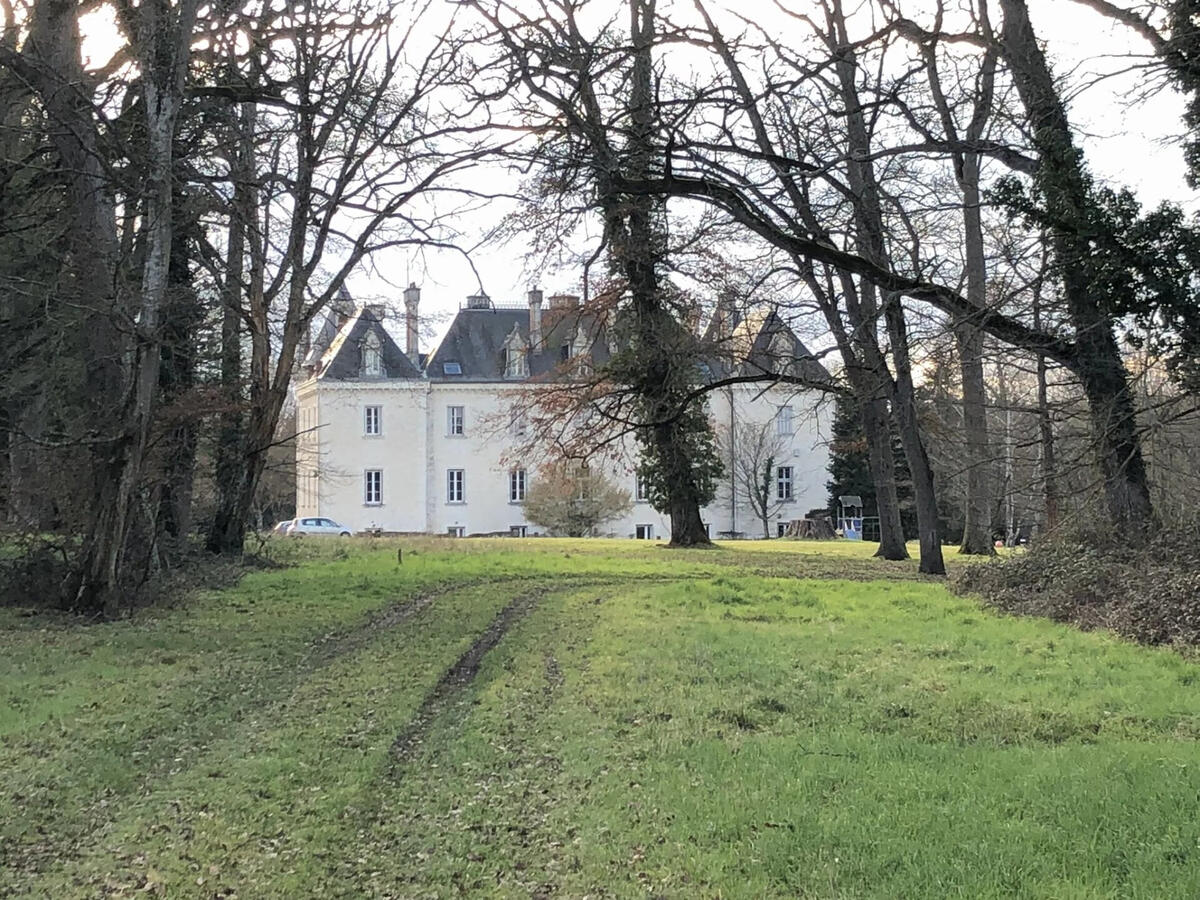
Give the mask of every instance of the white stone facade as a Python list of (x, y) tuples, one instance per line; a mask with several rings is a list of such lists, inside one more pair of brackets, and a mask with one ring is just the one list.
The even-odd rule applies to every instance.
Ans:
[[(441, 363), (449, 359), (448, 340), (428, 360), (416, 353), (414, 331), (409, 328), (408, 368), (393, 342), (376, 322), (389, 365), (383, 377), (356, 377), (351, 366), (333, 360), (354, 339), (363, 344), (364, 310), (354, 311), (310, 356), (310, 375), (296, 387), (299, 433), (297, 444), (297, 516), (327, 516), (355, 530), (439, 534), (541, 534), (543, 529), (526, 519), (520, 493), (536, 481), (541, 461), (520, 450), (528, 438), (514, 433), (512, 409), (529, 405), (540, 387), (535, 381), (472, 378), (469, 364), (461, 381), (441, 376)], [(710, 414), (719, 432), (765, 423), (779, 434), (775, 464), (779, 490), (792, 494), (771, 518), (769, 533), (775, 535), (781, 525), (825, 504), (828, 451), (816, 393), (749, 385), (715, 390), (709, 397)], [(717, 498), (702, 514), (712, 536), (763, 537), (763, 526), (727, 472)], [(639, 499), (629, 514), (603, 527), (604, 533), (619, 537), (669, 538), (669, 519)], [(601, 467), (636, 498), (635, 457), (631, 440), (614, 462), (609, 453)], [(374, 336), (368, 336), (370, 363), (375, 366)], [(460, 315), (484, 315), (482, 310), (464, 310)]]

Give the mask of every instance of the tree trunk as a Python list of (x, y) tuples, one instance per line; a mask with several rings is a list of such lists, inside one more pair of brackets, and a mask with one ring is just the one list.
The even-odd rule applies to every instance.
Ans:
[(868, 457), (876, 493), (877, 514), (880, 520), (880, 544), (874, 556), (888, 560), (903, 560), (909, 558), (901, 517), (892, 444), (892, 431), (886, 402), (878, 397), (861, 402), (863, 426), (868, 450)]
[[(1049, 402), (1047, 361), (1044, 353), (1037, 353), (1036, 358), (1036, 373), (1040, 458), (1044, 515), (1043, 532), (1052, 531), (1058, 527), (1060, 517), (1057, 480), (1056, 451), (1052, 416)], [(1034, 285), (1032, 314), (1035, 328), (1041, 328), (1041, 279)]]
[(1034, 142), (1041, 158), (1038, 179), (1046, 205), (1063, 222), (1050, 230), (1050, 240), (1061, 275), (1077, 349), (1075, 370), (1086, 397), (1098, 462), (1104, 478), (1106, 501), (1111, 524), (1124, 534), (1141, 534), (1152, 524), (1153, 510), (1128, 376), (1114, 334), (1112, 322), (1102, 309), (1106, 298), (1094, 296), (1087, 273), (1091, 250), (1085, 212), (1094, 207), (1080, 153), (1074, 145), (1072, 131), (1044, 54), (1029, 19), (1025, 0), (1000, 0), (1005, 17), (1001, 46), (1034, 132)]
[(253, 205), (253, 134), (255, 117), (252, 105), (245, 105), (239, 111), (236, 126), (236, 149), (230, 161), (234, 190), (230, 214), (227, 262), (222, 297), (221, 363), (220, 376), (223, 410), (219, 418), (215, 453), (216, 509), (206, 542), (208, 552), (235, 555), (242, 552), (245, 533), (244, 513), (239, 516), (243, 486), (249, 475), (245, 441), (245, 401), (243, 393), (244, 374), (242, 364), (243, 310), (247, 293), (245, 286), (247, 233), (256, 217)]
[[(644, 375), (636, 386), (655, 425), (648, 430), (656, 465), (662, 470), (671, 525), (671, 546), (696, 546), (712, 544), (702, 524), (700, 495), (677, 395), (671, 386), (680, 384), (676, 367), (692, 363), (674, 358), (671, 350), (680, 327), (662, 301), (658, 270), (665, 241), (653, 222), (653, 200), (648, 197), (625, 197), (608, 187), (601, 190), (614, 256), (627, 280), (634, 312), (635, 344), (646, 357)], [(649, 174), (653, 151), (654, 117), (651, 60), (655, 23), (655, 0), (630, 0), (631, 34), (634, 50), (633, 75), (630, 90), (630, 128), (628, 166), (633, 177), (642, 178)]]
[[(170, 249), (169, 288), (163, 332), (163, 346), (160, 373), (160, 391), (165, 403), (186, 404), (195, 386), (196, 372), (196, 335), (204, 313), (192, 283), (189, 252), (196, 235), (197, 222), (191, 219), (181, 222)], [(158, 517), (162, 534), (160, 544), (173, 556), (178, 556), (191, 529), (191, 511), (195, 464), (198, 441), (197, 419), (195, 413), (185, 408), (176, 410), (176, 421), (163, 441), (163, 470)], [(174, 203), (177, 211), (184, 210), (183, 196), (179, 195)]]
[[(959, 553), (974, 555), (994, 555), (995, 551), (991, 535), (990, 504), (988, 493), (990, 452), (986, 410), (987, 398), (983, 361), (985, 344), (983, 331), (973, 323), (959, 320), (954, 329), (959, 356), (962, 387), (962, 401), (967, 473), (964, 506), (964, 529)], [(968, 298), (982, 307), (986, 302), (986, 265), (980, 208), (979, 159), (976, 154), (967, 154), (960, 179), (964, 204), (964, 233)]]
[[(883, 313), (890, 340), (895, 377), (892, 381), (892, 406), (901, 441), (913, 480), (921, 550), (920, 571), (929, 574), (944, 574), (933, 474), (923, 442), (917, 417), (904, 311), (899, 294), (889, 293), (884, 297)], [(836, 67), (846, 111), (847, 177), (852, 196), (856, 240), (860, 253), (878, 265), (888, 266), (883, 213), (871, 155), (871, 137), (857, 90), (857, 64), (847, 33), (840, 3), (835, 2), (832, 20), (837, 59)], [(859, 323), (873, 325), (877, 309), (874, 284), (861, 280)], [(886, 362), (873, 339), (866, 362), (881, 375), (887, 371)]]

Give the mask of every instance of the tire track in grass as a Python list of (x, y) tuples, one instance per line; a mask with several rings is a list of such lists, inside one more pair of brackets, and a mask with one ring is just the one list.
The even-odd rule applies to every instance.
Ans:
[(408, 724), (396, 737), (390, 751), (392, 760), (391, 775), (399, 779), (402, 766), (413, 759), (420, 749), (432, 723), (458, 698), (467, 690), (478, 674), (484, 658), (501, 640), (513, 625), (525, 616), (535, 607), (542, 592), (519, 594), (504, 607), (461, 657), (447, 670), (426, 697)]
[(382, 605), (357, 624), (326, 633), (311, 641), (285, 674), (282, 670), (256, 686), (254, 697), (233, 705), (221, 722), (214, 722), (202, 735), (194, 732), (194, 723), (183, 721), (168, 729), (144, 735), (137, 745), (157, 750), (122, 790), (97, 795), (85, 806), (86, 814), (77, 822), (53, 821), (39, 823), (30, 833), (0, 843), (0, 897), (4, 897), (4, 874), (29, 878), (82, 857), (90, 850), (82, 835), (101, 830), (117, 820), (130, 802), (134, 802), (175, 773), (195, 766), (211, 744), (245, 729), (248, 718), (270, 719), (288, 706), (289, 700), (302, 686), (341, 660), (365, 650), (389, 632), (412, 621), (443, 599), (487, 585), (511, 580), (500, 578), (483, 578), (436, 584), (416, 594), (398, 597)]

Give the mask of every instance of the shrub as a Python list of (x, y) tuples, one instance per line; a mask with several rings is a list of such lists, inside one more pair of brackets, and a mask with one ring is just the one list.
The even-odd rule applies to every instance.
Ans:
[(1107, 628), (1133, 640), (1149, 644), (1200, 645), (1200, 520), (1178, 528), (1164, 529), (1143, 542), (1133, 543), (1114, 537), (1082, 533), (1059, 536), (1035, 544), (1027, 553), (995, 561), (964, 566), (951, 583), (957, 592), (980, 594), (988, 604), (1012, 614), (1041, 616), (1087, 628)]

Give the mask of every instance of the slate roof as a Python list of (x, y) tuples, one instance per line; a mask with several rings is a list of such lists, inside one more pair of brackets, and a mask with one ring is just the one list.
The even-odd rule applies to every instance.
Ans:
[[(357, 310), (343, 325), (317, 362), (314, 372), (317, 377), (349, 381), (355, 380), (374, 381), (389, 379), (414, 379), (422, 377), (422, 373), (393, 340), (380, 321), (370, 309), (363, 307)], [(362, 374), (362, 350), (365, 339), (372, 333), (379, 339), (383, 363), (384, 375), (371, 377)]]
[[(360, 306), (338, 330), (329, 317), (305, 363), (318, 378), (344, 381), (425, 378), (439, 382), (512, 382), (524, 379), (505, 376), (504, 348), (514, 335), (528, 348), (530, 316), (528, 306), (460, 309), (434, 354), (419, 356), (419, 367), (408, 358), (369, 308)], [(812, 384), (832, 384), (833, 378), (775, 311), (763, 314), (737, 315), (730, 336), (720, 340), (715, 326), (710, 324), (702, 340), (712, 348), (701, 363), (713, 380), (732, 375), (793, 374)], [(589, 356), (593, 365), (599, 368), (611, 358), (606, 331), (593, 315), (574, 308), (549, 308), (542, 311), (542, 342), (527, 357), (530, 380), (542, 378), (554, 372), (564, 361), (563, 346), (571, 342), (576, 356)], [(362, 376), (362, 341), (372, 332), (380, 339), (385, 375), (378, 379)]]
[(793, 376), (813, 385), (833, 384), (835, 380), (775, 310), (764, 313), (735, 314), (732, 330), (723, 338), (720, 334), (721, 330), (715, 322), (709, 324), (702, 340), (709, 349), (704, 358), (704, 365), (714, 379), (733, 376), (785, 375)]
[[(457, 314), (441, 343), (426, 364), (425, 373), (433, 381), (513, 381), (518, 379), (505, 376), (504, 347), (514, 329), (528, 348), (530, 316), (528, 307), (463, 309)], [(579, 338), (581, 345), (573, 348), (577, 356), (590, 355), (593, 365), (600, 366), (610, 358), (603, 328), (597, 326), (595, 318), (576, 309), (545, 309), (542, 313), (542, 342), (527, 356), (530, 379), (552, 373), (563, 361), (562, 346)], [(447, 374), (446, 363), (458, 363), (460, 374)]]

